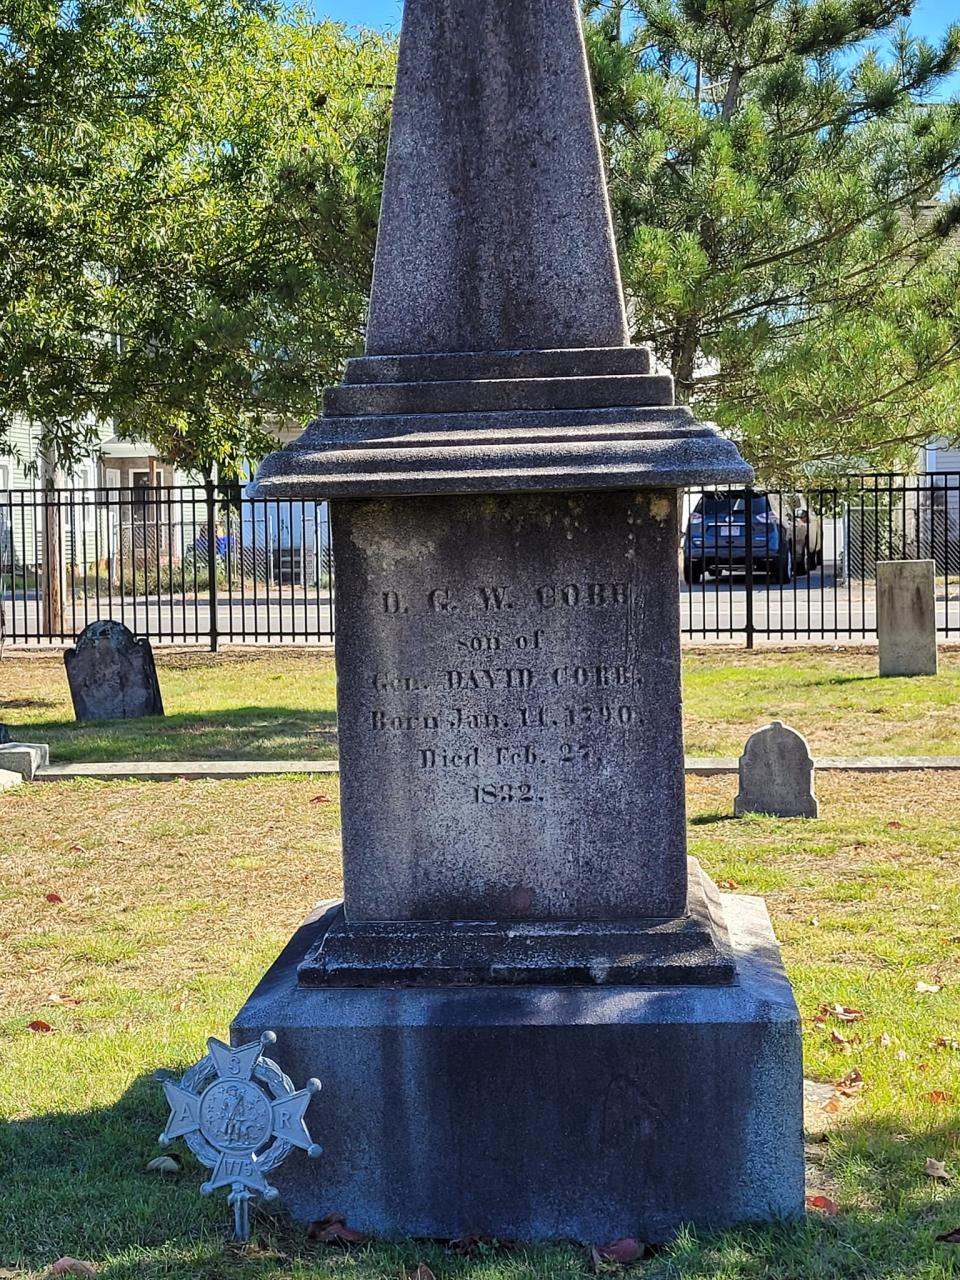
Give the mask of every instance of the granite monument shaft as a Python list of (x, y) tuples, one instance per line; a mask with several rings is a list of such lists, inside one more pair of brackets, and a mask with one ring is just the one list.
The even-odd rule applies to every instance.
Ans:
[(685, 1220), (708, 1226), (794, 1215), (803, 1207), (799, 1018), (762, 902), (720, 894), (686, 853), (677, 563), (679, 492), (686, 484), (748, 483), (752, 473), (733, 444), (674, 404), (672, 380), (644, 349), (630, 346), (580, 18), (575, 0), (406, 0), (366, 348), (298, 443), (266, 460), (256, 482), (261, 495), (331, 501), (336, 571), (338, 707), (343, 821), (344, 903), (324, 904), (292, 941), (235, 1020), (238, 1040), (272, 1026), (295, 1074), (324, 1074), (328, 1105), (341, 1111), (321, 1166), (287, 1166), (283, 1196), (301, 1217), (319, 1217), (334, 1203), (358, 1225), (385, 1235), (664, 1239)]

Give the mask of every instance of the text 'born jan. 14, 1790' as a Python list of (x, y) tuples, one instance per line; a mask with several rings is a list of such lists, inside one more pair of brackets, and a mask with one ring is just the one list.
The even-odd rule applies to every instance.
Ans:
[(573, 660), (561, 637), (566, 625), (561, 620), (572, 611), (625, 611), (631, 607), (631, 590), (625, 582), (546, 582), (525, 587), (490, 584), (452, 588), (435, 586), (416, 591), (379, 589), (375, 598), (382, 614), (402, 625), (409, 620), (424, 628), (419, 648), (425, 660), (420, 671), (373, 670), (364, 677), (369, 694), (365, 730), (379, 738), (410, 736), (411, 760), (421, 775), (459, 775), (474, 804), (543, 804), (551, 790), (551, 779), (598, 769), (607, 753), (642, 724), (639, 691), (641, 670), (626, 660)]

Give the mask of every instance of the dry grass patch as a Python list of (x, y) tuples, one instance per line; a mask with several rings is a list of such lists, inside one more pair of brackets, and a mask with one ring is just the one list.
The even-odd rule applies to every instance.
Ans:
[(212, 963), (246, 962), (252, 944), (258, 951), (288, 936), (314, 901), (338, 894), (340, 881), (337, 781), (334, 776), (322, 782), (290, 778), (269, 781), (98, 784), (89, 782), (22, 789), (4, 796), (0, 852), (0, 940), (8, 960), (0, 971), (0, 1022), (36, 1015), (51, 992), (84, 999), (72, 1018), (81, 1024), (93, 1014), (104, 990), (114, 993), (106, 1008), (116, 1004), (117, 990), (189, 988), (208, 974)]
[[(144, 1173), (166, 1111), (152, 1074), (158, 1067), (180, 1070), (198, 1057), (208, 1034), (225, 1034), (231, 1016), (313, 902), (340, 889), (335, 781), (288, 780), (34, 786), (0, 797), (0, 1116), (4, 1198), (0, 1214), (0, 1265), (31, 1277), (62, 1252), (96, 1261), (105, 1280), (248, 1280), (398, 1280), (425, 1260), (440, 1280), (587, 1280), (586, 1255), (573, 1247), (459, 1258), (435, 1245), (411, 1242), (334, 1254), (306, 1244), (302, 1230), (278, 1219), (257, 1219), (258, 1248), (240, 1254), (224, 1248), (226, 1205), (198, 1197), (199, 1170), (190, 1163), (183, 1178), (161, 1181)], [(840, 1203), (840, 1215), (780, 1227), (703, 1236), (688, 1232), (633, 1273), (650, 1280), (957, 1280), (960, 1254), (934, 1237), (960, 1224), (960, 873), (960, 777), (952, 775), (827, 775), (818, 780), (823, 817), (815, 822), (731, 818), (735, 779), (694, 779), (689, 786), (691, 847), (717, 879), (766, 897), (803, 1016), (807, 1076), (830, 1083), (855, 1070), (864, 1078), (859, 1094), (824, 1132), (815, 1183)], [(955, 1177), (947, 1184), (923, 1173), (927, 1158), (944, 1161)], [(835, 1005), (859, 1009), (863, 1019), (847, 1024), (820, 1009)], [(337, 1117), (317, 1114), (317, 1138)], [(28, 1030), (35, 1018), (51, 1024), (50, 1033)], [(51, 994), (79, 1004), (49, 1003)]]

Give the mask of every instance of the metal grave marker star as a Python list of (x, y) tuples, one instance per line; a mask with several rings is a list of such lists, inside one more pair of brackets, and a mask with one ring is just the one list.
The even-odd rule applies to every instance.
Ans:
[(228, 1200), (235, 1213), (235, 1239), (243, 1241), (249, 1238), (249, 1202), (256, 1194), (269, 1202), (280, 1195), (264, 1176), (281, 1163), (295, 1146), (312, 1158), (319, 1157), (323, 1149), (311, 1140), (304, 1117), (312, 1097), (320, 1091), (320, 1080), (312, 1079), (299, 1092), (275, 1062), (263, 1056), (262, 1048), (277, 1041), (273, 1032), (265, 1032), (258, 1041), (234, 1048), (212, 1037), (208, 1042), (208, 1054), (185, 1073), (179, 1084), (169, 1077), (161, 1080), (172, 1113), (159, 1140), (162, 1147), (182, 1137), (199, 1161), (214, 1172), (201, 1186), (201, 1193), (209, 1195), (219, 1188), (230, 1188)]

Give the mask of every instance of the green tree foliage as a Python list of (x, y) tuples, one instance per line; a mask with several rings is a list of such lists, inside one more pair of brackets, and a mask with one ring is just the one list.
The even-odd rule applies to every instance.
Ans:
[(394, 51), (374, 34), (355, 40), (334, 24), (312, 24), (296, 13), (254, 0), (11, 0), (0, 19), (0, 451), (13, 414), (40, 423), (48, 451), (67, 465), (84, 449), (97, 421), (154, 441), (165, 455), (187, 467), (230, 474), (241, 460), (266, 450), (271, 422), (312, 413), (320, 390), (359, 343), (376, 229)]
[(960, 258), (951, 240), (960, 221), (958, 202), (929, 203), (954, 185), (960, 170), (960, 104), (934, 100), (960, 59), (960, 27), (951, 28), (937, 47), (910, 35), (907, 22), (914, 0), (583, 0), (632, 322), (638, 340), (650, 342), (676, 377), (679, 395), (738, 438), (762, 474), (771, 477), (853, 466), (892, 467), (905, 464), (923, 440), (960, 431)]

